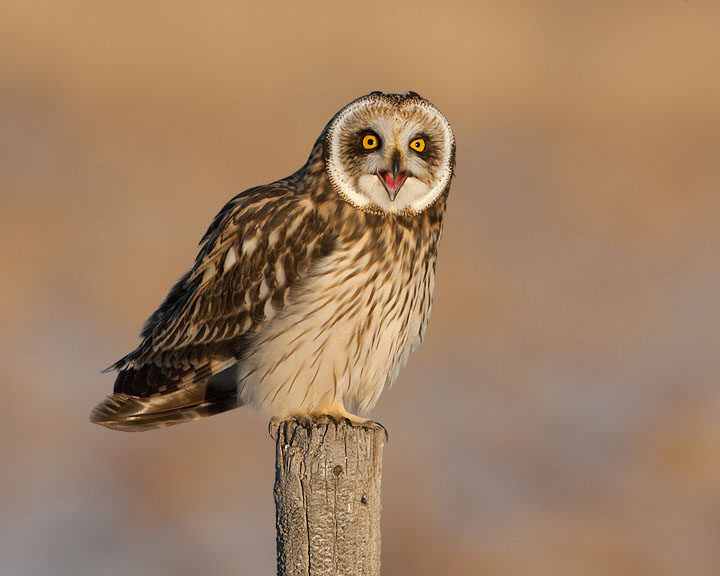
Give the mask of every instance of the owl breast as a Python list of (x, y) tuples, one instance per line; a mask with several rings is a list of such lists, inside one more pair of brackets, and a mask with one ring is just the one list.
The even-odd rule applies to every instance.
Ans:
[(260, 408), (276, 417), (286, 417), (294, 414), (336, 412), (339, 407), (354, 413), (365, 413), (375, 405), (383, 389), (392, 384), (411, 353), (423, 340), (431, 309), (437, 241), (440, 231), (439, 220), (434, 227), (412, 226), (399, 227), (388, 221), (380, 226), (367, 228), (363, 234), (344, 239), (340, 236), (335, 250), (328, 256), (313, 264), (306, 279), (289, 295), (286, 306), (256, 336), (238, 370), (243, 402)]

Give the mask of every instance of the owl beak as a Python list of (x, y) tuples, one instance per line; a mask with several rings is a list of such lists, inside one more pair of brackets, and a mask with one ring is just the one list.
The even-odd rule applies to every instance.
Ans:
[(379, 172), (377, 174), (385, 188), (392, 203), (394, 201), (400, 189), (405, 182), (409, 174), (406, 172), (399, 170), (399, 163), (396, 158), (393, 163), (393, 167), (392, 172), (387, 171)]
[(386, 190), (391, 201), (394, 201), (400, 189), (408, 177), (408, 172), (399, 172), (396, 174), (389, 172), (379, 172), (378, 176), (382, 182)]

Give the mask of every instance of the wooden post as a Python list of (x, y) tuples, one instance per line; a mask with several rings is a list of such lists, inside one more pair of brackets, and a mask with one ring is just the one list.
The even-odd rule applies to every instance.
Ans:
[(353, 426), (346, 423), (313, 423), (309, 421), (289, 420), (278, 425), (276, 437), (276, 476), (274, 490), (276, 509), (278, 576), (380, 576), (380, 531), (382, 450), (386, 439), (385, 430), (378, 425), (374, 427)]

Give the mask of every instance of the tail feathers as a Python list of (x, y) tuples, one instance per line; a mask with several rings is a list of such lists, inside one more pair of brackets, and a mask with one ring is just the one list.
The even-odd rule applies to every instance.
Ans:
[(90, 421), (116, 430), (127, 431), (143, 431), (178, 424), (223, 412), (241, 406), (237, 383), (234, 378), (228, 378), (227, 374), (221, 373), (201, 383), (194, 383), (189, 386), (166, 393), (142, 397), (120, 392), (108, 397), (93, 410), (90, 416)]

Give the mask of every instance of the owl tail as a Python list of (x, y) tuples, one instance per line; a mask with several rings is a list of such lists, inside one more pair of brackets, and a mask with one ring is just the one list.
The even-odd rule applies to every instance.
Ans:
[[(223, 412), (241, 406), (238, 382), (227, 369), (200, 382), (195, 382), (169, 392), (146, 395), (137, 395), (129, 394), (116, 384), (115, 393), (97, 405), (90, 415), (90, 421), (115, 430), (128, 431), (142, 431), (174, 425)], [(117, 378), (121, 380), (122, 372)]]

